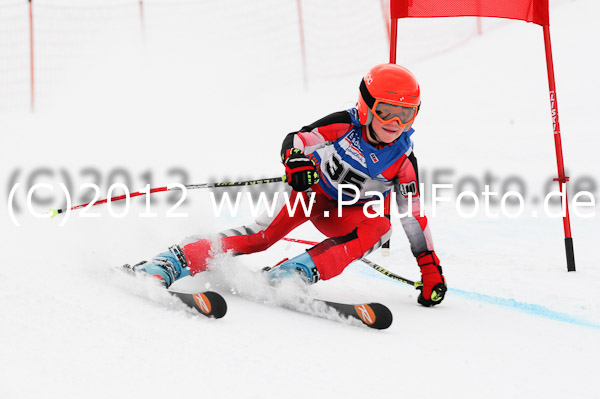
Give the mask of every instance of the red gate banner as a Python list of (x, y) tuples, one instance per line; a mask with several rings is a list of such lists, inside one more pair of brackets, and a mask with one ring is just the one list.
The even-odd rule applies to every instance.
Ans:
[(432, 17), (448, 17), (469, 16), (492, 17), (506, 18), (532, 22), (543, 26), (549, 24), (549, 11), (548, 0), (391, 0), (391, 19), (411, 17), (413, 18)]

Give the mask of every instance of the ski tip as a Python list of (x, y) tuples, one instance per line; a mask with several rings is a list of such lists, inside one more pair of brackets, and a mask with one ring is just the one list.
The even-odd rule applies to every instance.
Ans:
[(368, 304), (356, 305), (355, 308), (357, 314), (363, 323), (369, 327), (380, 330), (389, 328), (393, 320), (392, 312), (386, 306), (379, 303), (370, 303)]
[(210, 291), (206, 291), (208, 292), (198, 293), (193, 295), (193, 298), (196, 304), (196, 308), (205, 315), (217, 319), (224, 317), (227, 312), (227, 304), (224, 298), (220, 294)]
[(50, 211), (50, 218), (54, 218), (56, 216), (60, 213), (59, 210), (51, 208), (50, 207), (49, 213)]

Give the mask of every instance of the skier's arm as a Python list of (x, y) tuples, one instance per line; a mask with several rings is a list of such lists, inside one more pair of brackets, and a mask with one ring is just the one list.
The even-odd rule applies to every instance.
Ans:
[(446, 286), (439, 259), (435, 253), (431, 234), (426, 216), (421, 214), (419, 196), (421, 195), (419, 186), (417, 161), (412, 151), (404, 161), (400, 169), (397, 182), (394, 188), (397, 194), (396, 200), (399, 212), (404, 215), (407, 211), (409, 202), (408, 193), (412, 193), (412, 217), (401, 217), (401, 223), (410, 243), (411, 250), (416, 259), (422, 273), (422, 288), (417, 302), (425, 306), (432, 306), (440, 303), (445, 296)]
[(406, 158), (401, 166), (397, 181), (394, 187), (396, 194), (396, 200), (399, 213), (404, 215), (408, 210), (408, 193), (412, 193), (412, 209), (411, 216), (401, 218), (401, 222), (404, 230), (408, 238), (412, 252), (415, 257), (426, 251), (434, 251), (433, 242), (429, 227), (427, 218), (423, 213), (422, 217), (419, 198), (421, 193), (419, 192), (418, 169), (417, 160), (412, 151)]

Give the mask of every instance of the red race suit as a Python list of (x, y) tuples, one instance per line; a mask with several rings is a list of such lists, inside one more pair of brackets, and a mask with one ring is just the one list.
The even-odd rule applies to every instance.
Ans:
[[(412, 215), (400, 219), (415, 257), (426, 251), (433, 251), (433, 244), (426, 217), (421, 214), (417, 162), (410, 137), (415, 131), (411, 128), (392, 143), (382, 146), (373, 145), (367, 139), (367, 126), (360, 125), (356, 108), (329, 115), (308, 126), (287, 135), (283, 143), (282, 154), (293, 147), (300, 149), (316, 164), (320, 179), (308, 192), (291, 191), (289, 203), (294, 204), (297, 196), (302, 196), (308, 205), (310, 196), (314, 195), (315, 203), (308, 213), (299, 205), (293, 214), (285, 203), (284, 196), (280, 196), (275, 212), (271, 218), (265, 213), (252, 224), (221, 232), (217, 241), (201, 240), (183, 245), (183, 251), (193, 274), (206, 269), (207, 259), (217, 251), (229, 251), (235, 255), (253, 253), (265, 250), (300, 225), (309, 221), (328, 238), (308, 250), (323, 280), (337, 276), (352, 262), (380, 247), (391, 236), (391, 222), (384, 216), (368, 217), (363, 208), (364, 203), (387, 196), (394, 190), (399, 215), (406, 215), (409, 208), (409, 193), (412, 199)], [(338, 197), (344, 201), (357, 200), (355, 204), (341, 206), (341, 216), (338, 212)], [(352, 185), (354, 190), (342, 185)]]

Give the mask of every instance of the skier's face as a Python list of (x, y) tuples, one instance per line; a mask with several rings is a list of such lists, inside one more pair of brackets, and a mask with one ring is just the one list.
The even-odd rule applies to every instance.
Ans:
[(399, 121), (395, 120), (390, 123), (386, 124), (381, 123), (378, 118), (373, 118), (372, 123), (371, 123), (373, 131), (376, 135), (375, 139), (382, 143), (390, 143), (397, 139), (402, 133), (404, 129), (398, 122)]

